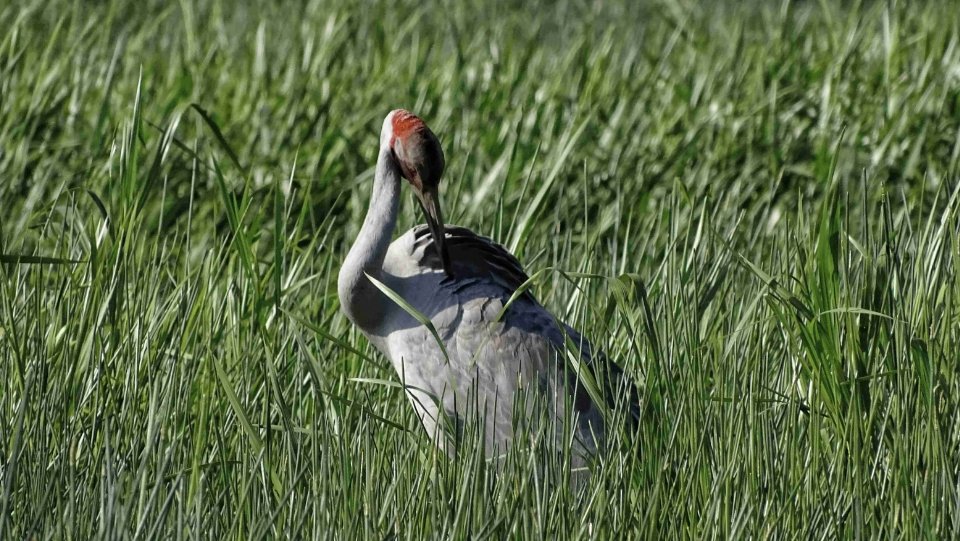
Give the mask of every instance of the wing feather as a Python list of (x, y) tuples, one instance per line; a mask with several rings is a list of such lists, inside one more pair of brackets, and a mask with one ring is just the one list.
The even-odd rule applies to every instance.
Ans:
[[(529, 278), (519, 261), (502, 246), (489, 238), (476, 234), (468, 229), (457, 226), (446, 226), (445, 240), (453, 265), (454, 274), (458, 282), (470, 278), (491, 279), (513, 292), (520, 288)], [(414, 228), (415, 252), (420, 255), (419, 262), (421, 266), (442, 271), (442, 262), (438, 251), (426, 225), (419, 225)]]

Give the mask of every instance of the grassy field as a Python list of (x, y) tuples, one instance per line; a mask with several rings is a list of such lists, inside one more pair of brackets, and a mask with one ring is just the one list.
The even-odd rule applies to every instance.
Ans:
[[(102, 2), (15, 0), (0, 9), (0, 539), (179, 538), (619, 538), (623, 536), (682, 538), (957, 538), (960, 530), (960, 12), (955, 3), (786, 2), (704, 7), (686, 0), (599, 7), (600, 2), (368, 2), (360, 8), (348, 2)], [(643, 421), (634, 437), (640, 454), (609, 452), (583, 492), (549, 482), (528, 450), (499, 476), (474, 453), (451, 461), (430, 446), (387, 363), (339, 313), (335, 276), (366, 210), (382, 118), (396, 106), (417, 111), (439, 135), (448, 159), (443, 194), (448, 220), (491, 236), (514, 251), (532, 274), (537, 297), (620, 363), (639, 383)], [(406, 191), (400, 228), (422, 221)]]

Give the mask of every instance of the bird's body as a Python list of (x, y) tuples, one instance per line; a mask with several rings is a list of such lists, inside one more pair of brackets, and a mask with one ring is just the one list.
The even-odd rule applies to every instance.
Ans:
[[(383, 264), (383, 283), (401, 295), (413, 308), (430, 318), (447, 351), (442, 350), (430, 330), (401, 308), (392, 312), (368, 337), (388, 357), (407, 387), (409, 396), (428, 433), (441, 441), (437, 423), (445, 418), (461, 423), (477, 412), (483, 420), (485, 449), (491, 454), (504, 451), (513, 440), (516, 401), (522, 394), (531, 407), (545, 408), (556, 416), (555, 437), (563, 438), (565, 429), (572, 429), (575, 454), (582, 457), (594, 453), (603, 430), (602, 418), (584, 389), (579, 386), (559, 353), (565, 349), (565, 330), (573, 342), (581, 339), (572, 329), (561, 329), (551, 314), (529, 295), (521, 295), (503, 312), (518, 286), (527, 280), (517, 262), (502, 247), (463, 228), (447, 227), (447, 238), (455, 278), (449, 279), (444, 273), (427, 226), (417, 226), (392, 243)], [(501, 263), (511, 263), (510, 274), (492, 273), (483, 265), (471, 265), (465, 254), (502, 258)], [(584, 357), (589, 357), (589, 345), (582, 343)], [(523, 394), (525, 388), (540, 394)], [(571, 427), (566, 421), (575, 418)]]
[[(396, 220), (401, 175), (409, 178), (392, 144), (396, 111), (385, 119), (373, 195), (367, 217), (339, 275), (339, 293), (344, 312), (393, 364), (425, 429), (443, 447), (451, 442), (442, 427), (477, 421), (484, 432), (484, 444), (488, 455), (504, 451), (513, 441), (518, 421), (538, 417), (552, 421), (551, 435), (558, 447), (570, 437), (575, 463), (592, 455), (604, 440), (604, 423), (600, 411), (563, 355), (571, 350), (578, 361), (591, 361), (591, 347), (579, 334), (559, 322), (527, 292), (510, 299), (527, 278), (519, 262), (505, 248), (462, 227), (444, 227), (426, 203), (428, 225), (416, 226), (390, 243)], [(416, 311), (430, 319), (444, 347), (439, 344), (430, 329), (380, 290), (381, 284), (397, 294)], [(419, 179), (414, 185), (429, 186), (430, 179)], [(439, 244), (434, 232), (445, 231)]]

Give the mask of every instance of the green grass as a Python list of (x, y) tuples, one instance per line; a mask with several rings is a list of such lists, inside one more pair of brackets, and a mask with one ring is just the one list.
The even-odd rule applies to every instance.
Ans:
[[(398, 1), (352, 3), (95, 2), (15, 0), (0, 10), (0, 538), (238, 538), (602, 537), (948, 538), (960, 536), (960, 77), (960, 9), (940, 3), (782, 2), (707, 8), (686, 0), (597, 8), (594, 2), (528, 3), (488, 0), (483, 7)], [(515, 251), (533, 276), (536, 296), (617, 360), (639, 383), (644, 420), (634, 438), (639, 455), (611, 452), (583, 493), (547, 481), (532, 452), (520, 451), (499, 476), (474, 453), (453, 461), (431, 448), (388, 365), (339, 312), (335, 275), (365, 213), (383, 115), (400, 105), (421, 114), (440, 137), (448, 160), (443, 193), (448, 220), (491, 236)], [(400, 227), (420, 221), (407, 189)]]

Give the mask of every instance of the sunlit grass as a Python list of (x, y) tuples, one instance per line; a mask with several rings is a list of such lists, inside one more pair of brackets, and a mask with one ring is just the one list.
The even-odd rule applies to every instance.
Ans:
[[(593, 2), (515, 3), (492, 0), (478, 7), (390, 1), (360, 8), (344, 2), (239, 6), (217, 2), (25, 2), (0, 6), (0, 396), (0, 538), (521, 537), (960, 537), (960, 281), (956, 275), (960, 249), (960, 10), (893, 2), (839, 8), (830, 2), (716, 6), (684, 1), (598, 8)], [(339, 313), (335, 275), (366, 210), (383, 115), (401, 105), (423, 116), (443, 141), (448, 167), (442, 190), (448, 221), (491, 236), (515, 252), (533, 277), (537, 297), (614, 359), (639, 383), (642, 422), (580, 491), (550, 481), (535, 452), (512, 455), (498, 473), (468, 449), (458, 461), (434, 450), (398, 386), (395, 372)], [(407, 196), (400, 227), (421, 221)]]

